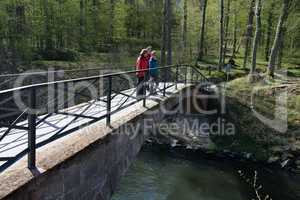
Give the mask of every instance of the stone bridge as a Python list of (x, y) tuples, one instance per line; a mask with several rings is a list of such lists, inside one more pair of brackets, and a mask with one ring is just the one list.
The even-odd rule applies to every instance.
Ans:
[[(0, 91), (1, 97), (0, 109), (6, 111), (0, 115), (0, 160), (1, 168), (0, 181), (0, 199), (31, 199), (110, 199), (113, 192), (118, 182), (138, 153), (148, 135), (154, 134), (157, 129), (157, 124), (173, 111), (183, 107), (182, 101), (202, 89), (207, 90), (211, 87), (208, 80), (196, 68), (186, 65), (177, 65), (160, 68), (161, 73), (155, 95), (145, 91), (141, 97), (136, 95), (137, 88), (129, 84), (136, 71), (102, 75), (91, 76), (80, 78), (42, 83)], [(73, 84), (85, 82), (79, 86), (81, 99), (69, 91), (76, 91)], [(52, 90), (54, 94), (53, 101), (46, 100), (39, 90), (46, 92), (47, 96)], [(59, 98), (59, 89), (69, 92), (60, 96), (64, 98)], [(23, 100), (26, 106), (22, 108), (17, 101)], [(119, 78), (117, 89), (113, 86), (117, 83), (116, 77)], [(18, 109), (17, 115), (10, 114)], [(125, 84), (120, 81), (125, 79)], [(148, 87), (144, 83), (142, 87)], [(90, 95), (83, 92), (88, 91)]]

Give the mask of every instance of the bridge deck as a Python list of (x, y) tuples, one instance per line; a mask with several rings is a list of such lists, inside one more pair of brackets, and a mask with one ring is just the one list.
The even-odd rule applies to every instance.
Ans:
[[(105, 118), (103, 118), (107, 111), (105, 100), (106, 96), (99, 99), (88, 102), (60, 111), (49, 116), (39, 124), (37, 125), (36, 142), (38, 146), (42, 146), (54, 140), (67, 134), (70, 134), (81, 127), (93, 122), (98, 121), (105, 123)], [(14, 157), (17, 159), (25, 155), (28, 144), (28, 134), (27, 130), (19, 130), (13, 129), (0, 143), (0, 157)], [(112, 115), (112, 121), (118, 117), (119, 117), (135, 110), (137, 102), (135, 88), (121, 92), (124, 94), (116, 94), (112, 100), (111, 107)], [(173, 83), (168, 83), (167, 86), (171, 86), (166, 91), (166, 96), (169, 96), (177, 91)], [(156, 95), (147, 97), (147, 101), (149, 99), (156, 101), (159, 101), (163, 99), (162, 91)], [(27, 127), (27, 121), (24, 121), (17, 124), (19, 126), (23, 126)], [(0, 128), (0, 137), (8, 129), (6, 128)], [(178, 90), (183, 88), (185, 84), (178, 84)], [(42, 116), (39, 116), (37, 121), (46, 117), (46, 115)], [(0, 166), (4, 164), (4, 161), (0, 161)], [(159, 88), (163, 87), (163, 84), (160, 84)], [(67, 114), (61, 114), (59, 113), (69, 113)], [(79, 117), (83, 115), (85, 117)]]

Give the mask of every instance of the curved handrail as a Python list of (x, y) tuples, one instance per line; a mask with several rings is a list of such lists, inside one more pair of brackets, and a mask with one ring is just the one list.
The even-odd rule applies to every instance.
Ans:
[[(112, 78), (116, 76), (122, 77), (122, 75), (131, 74), (148, 71), (148, 69), (143, 70), (135, 70), (112, 73), (72, 79), (49, 82), (24, 86), (19, 87), (6, 90), (0, 91), (0, 95), (6, 94), (7, 95), (12, 95), (11, 93), (24, 90), (28, 93), (28, 107), (21, 112), (23, 113), (16, 118), (12, 123), (3, 125), (1, 126), (7, 128), (4, 133), (0, 137), (0, 141), (9, 134), (12, 129), (23, 130), (28, 131), (28, 137), (27, 141), (29, 146), (26, 150), (20, 152), (17, 156), (9, 158), (3, 157), (1, 158), (6, 161), (4, 165), (0, 165), (0, 171), (6, 168), (22, 156), (26, 154), (30, 155), (28, 166), (30, 168), (35, 167), (35, 153), (37, 148), (69, 133), (76, 130), (81, 127), (88, 125), (105, 118), (107, 126), (110, 126), (111, 115), (129, 106), (133, 105), (137, 101), (128, 102), (129, 97), (143, 102), (143, 106), (146, 106), (146, 100), (149, 96), (147, 94), (143, 94), (139, 99), (134, 94), (137, 90), (137, 88), (133, 90), (133, 94), (125, 95), (125, 102), (117, 102), (117, 109), (112, 109), (111, 101), (114, 97), (112, 93), (124, 95), (121, 91), (114, 92), (113, 83)], [(102, 97), (92, 101), (102, 101), (106, 104), (104, 113), (97, 117), (93, 116), (85, 115), (84, 111), (90, 108), (91, 104), (89, 106), (79, 113), (74, 113), (66, 111), (61, 112), (60, 105), (56, 103), (62, 103), (64, 109), (64, 104), (70, 100), (68, 98), (62, 102), (58, 102), (58, 94), (55, 94), (53, 98), (48, 101), (49, 106), (53, 104), (54, 109), (46, 112), (42, 118), (37, 121), (39, 113), (35, 111), (31, 112), (30, 110), (38, 107), (36, 100), (38, 96), (35, 89), (51, 86), (57, 86), (57, 84), (64, 84), (85, 81), (93, 81), (93, 83), (106, 77), (108, 81), (106, 85), (107, 93)], [(39, 124), (47, 120), (54, 113), (65, 115), (69, 115), (74, 117), (71, 122), (65, 125), (55, 132), (56, 137), (51, 136), (50, 138), (38, 143), (37, 144), (35, 133)], [(176, 64), (157, 68), (160, 70), (166, 70), (171, 73), (175, 73), (176, 68), (176, 77), (171, 77), (173, 84), (167, 85), (168, 80), (163, 80), (163, 89), (158, 90), (163, 93), (163, 96), (166, 96), (166, 90), (171, 87), (175, 87), (176, 90), (179, 82), (178, 78), (179, 69), (182, 68), (185, 76), (185, 85), (187, 82), (187, 74), (191, 72), (187, 69), (189, 68), (193, 70), (193, 74), (196, 72), (197, 83), (203, 80), (209, 82), (209, 79), (198, 69), (192, 65), (186, 64)], [(80, 117), (91, 120), (91, 121), (84, 123), (79, 126), (76, 126), (66, 131), (67, 127)], [(27, 126), (22, 126), (17, 124), (22, 118), (24, 114), (26, 114)], [(79, 94), (85, 89), (83, 88), (76, 94)], [(192, 82), (194, 85), (195, 82), (192, 74)], [(58, 88), (54, 87), (57, 93)], [(124, 107), (124, 103), (128, 103)], [(91, 87), (89, 85), (85, 88)], [(161, 73), (162, 77), (163, 73)]]
[[(28, 89), (44, 87), (51, 85), (58, 84), (64, 84), (72, 82), (89, 81), (91, 80), (104, 78), (118, 76), (127, 74), (131, 74), (135, 73), (148, 71), (148, 69), (144, 70), (135, 70), (120, 72), (113, 73), (101, 75), (87, 77), (72, 79), (63, 80), (59, 81), (48, 82), (30, 85), (23, 86), (0, 91), (0, 94), (10, 93), (15, 91), (19, 91)], [(157, 69), (166, 69), (178, 66), (176, 65), (170, 65), (168, 66), (160, 67)]]
[[(24, 73), (7, 74), (1, 74), (0, 77), (1, 78), (13, 77), (29, 75), (39, 75), (55, 73), (68, 72), (80, 72), (85, 71), (102, 70), (106, 68), (99, 67), (97, 68), (91, 68), (81, 69), (65, 70), (63, 69), (59, 70), (43, 71), (26, 72)], [(135, 67), (133, 66), (126, 66), (123, 68), (131, 67)]]
[[(15, 88), (8, 89), (0, 91), (0, 94), (11, 93), (15, 91), (20, 91), (28, 89), (44, 87), (57, 84), (64, 84), (72, 82), (90, 81), (91, 80), (104, 78), (118, 76), (127, 74), (131, 74), (135, 73), (148, 71), (148, 69), (144, 70), (134, 70), (121, 72), (111, 73), (100, 75), (93, 76), (80, 78), (70, 79), (57, 81), (41, 83), (37, 84), (23, 86)], [(209, 79), (198, 69), (195, 66), (187, 64), (178, 64), (174, 65), (169, 65), (162, 67), (158, 67), (158, 69), (167, 69), (179, 66), (190, 67), (192, 68), (199, 74), (208, 82), (209, 82)], [(33, 75), (29, 73), (28, 75)], [(58, 72), (60, 71), (56, 71), (54, 72)]]

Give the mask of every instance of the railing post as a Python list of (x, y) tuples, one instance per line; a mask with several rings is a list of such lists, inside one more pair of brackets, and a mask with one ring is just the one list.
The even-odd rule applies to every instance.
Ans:
[(29, 101), (28, 120), (28, 168), (31, 169), (35, 169), (36, 167), (36, 115), (35, 111), (36, 107), (36, 90), (35, 88), (31, 88), (29, 92), (30, 92), (29, 97)]
[(194, 77), (195, 73), (193, 68), (191, 68), (192, 72), (191, 73), (191, 79), (193, 83), (194, 81)]
[(68, 84), (66, 83), (62, 83), (64, 84), (63, 87), (63, 91), (64, 99), (63, 97), (64, 103), (63, 102), (64, 106), (62, 109), (68, 108), (69, 104), (69, 91)]
[(54, 106), (53, 104), (54, 108), (53, 111), (56, 112), (58, 112), (59, 108), (59, 107), (58, 100), (59, 102), (58, 98), (59, 94), (58, 96), (58, 84), (56, 83), (54, 83)]
[(146, 107), (146, 103), (147, 93), (147, 84), (146, 86), (147, 82), (147, 77), (148, 79), (147, 75), (148, 76), (146, 72), (144, 78), (142, 85), (143, 89), (143, 107)]
[(108, 78), (108, 87), (107, 102), (107, 114), (106, 121), (106, 125), (109, 126), (111, 125), (111, 102), (112, 86), (112, 78), (110, 75)]
[(185, 77), (184, 82), (186, 86), (187, 83), (187, 78), (188, 66), (186, 66), (185, 69)]
[(176, 78), (175, 82), (176, 80), (175, 84), (175, 88), (177, 91), (178, 87), (178, 82), (179, 70), (179, 66), (177, 63), (176, 68)]
[(101, 89), (102, 84), (101, 86), (101, 80), (100, 75), (101, 77), (100, 71), (98, 75), (99, 77), (99, 78), (97, 82), (97, 91), (98, 99), (97, 100), (101, 98), (101, 91), (102, 87)]
[(166, 67), (164, 70), (164, 77), (163, 81), (164, 79), (164, 85), (163, 94), (164, 98), (166, 95), (166, 75), (167, 77)]

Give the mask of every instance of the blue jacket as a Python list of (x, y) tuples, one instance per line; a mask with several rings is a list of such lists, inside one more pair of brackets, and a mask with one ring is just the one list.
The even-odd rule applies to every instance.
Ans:
[(157, 77), (158, 75), (158, 63), (157, 59), (156, 59), (153, 57), (151, 57), (149, 62), (149, 66), (150, 76)]

